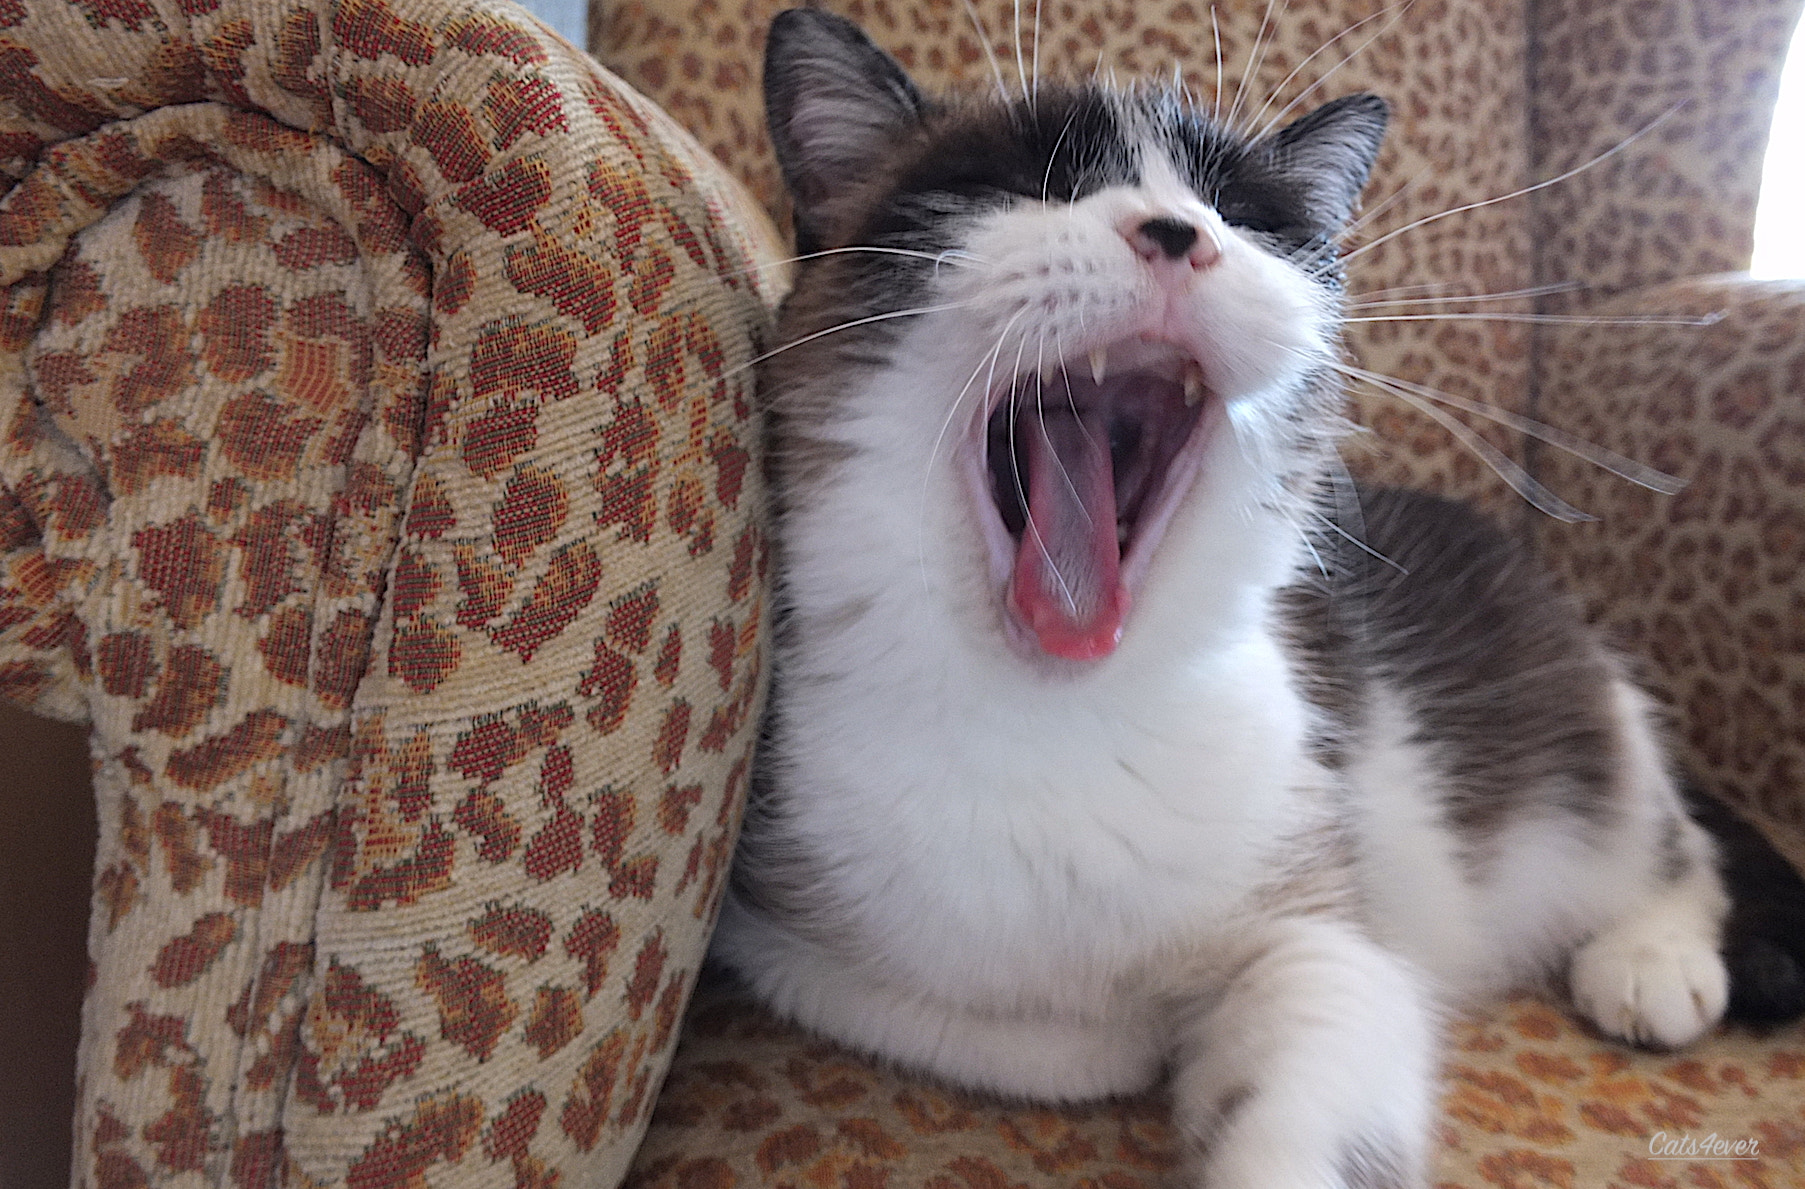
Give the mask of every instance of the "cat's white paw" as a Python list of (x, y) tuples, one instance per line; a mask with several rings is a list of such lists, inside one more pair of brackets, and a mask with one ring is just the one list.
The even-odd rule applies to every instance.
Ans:
[(1640, 1045), (1673, 1049), (1691, 1042), (1717, 1023), (1724, 1013), (1728, 997), (1728, 974), (1712, 940), (1645, 920), (1611, 929), (1583, 946), (1574, 956), (1570, 976), (1571, 993), (1577, 1008), (1605, 1033)]

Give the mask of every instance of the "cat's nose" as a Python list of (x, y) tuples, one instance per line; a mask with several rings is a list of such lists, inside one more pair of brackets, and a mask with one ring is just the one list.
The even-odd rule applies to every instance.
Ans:
[(1134, 222), (1127, 231), (1126, 238), (1140, 256), (1150, 262), (1163, 260), (1188, 263), (1191, 268), (1202, 269), (1212, 267), (1221, 256), (1221, 246), (1212, 227), (1170, 215), (1157, 215)]

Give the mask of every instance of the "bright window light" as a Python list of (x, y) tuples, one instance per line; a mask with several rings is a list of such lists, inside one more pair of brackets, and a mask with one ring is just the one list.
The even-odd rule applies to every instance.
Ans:
[(1805, 278), (1805, 20), (1795, 31), (1782, 76), (1767, 149), (1754, 234), (1754, 248), (1751, 273), (1760, 279)]
[(522, 0), (526, 8), (578, 48), (585, 48), (587, 41), (587, 4), (582, 0)]

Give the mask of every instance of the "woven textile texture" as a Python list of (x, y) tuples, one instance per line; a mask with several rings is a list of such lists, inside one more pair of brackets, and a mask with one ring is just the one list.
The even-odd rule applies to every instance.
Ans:
[(1597, 312), (1630, 315), (1651, 305), (1699, 321), (1695, 326), (1580, 324), (1550, 328), (1544, 413), (1588, 441), (1662, 468), (1687, 481), (1684, 490), (1668, 498), (1625, 483), (1576, 459), (1551, 453), (1544, 464), (1550, 478), (1600, 518), (1591, 524), (1542, 526), (1543, 553), (1629, 653), (1642, 661), (1641, 674), (1671, 708), (1690, 767), (1712, 790), (1755, 820), (1805, 870), (1805, 588), (1799, 559), (1805, 558), (1805, 285), (1720, 277), (1693, 278), (1620, 297)]
[[(925, 1189), (1169, 1189), (1181, 1152), (1161, 1096), (1067, 1108), (1030, 1107), (967, 1095), (897, 1073), (800, 1034), (717, 990), (700, 994), (628, 1189), (743, 1189), (752, 1185), (921, 1186)], [(1437, 1189), (1791, 1189), (1805, 1185), (1805, 1031), (1796, 1028), (1770, 1039), (1730, 1030), (1677, 1055), (1637, 1052), (1590, 1036), (1543, 1001), (1520, 997), (1450, 1028), (1443, 1065), (1444, 1096), (1432, 1182)], [(1750, 1158), (1732, 1161), (1705, 1159), (1683, 1143), (1715, 1135)]]
[(75, 1183), (100, 1188), (608, 1184), (620, 1176), (643, 1129), (704, 944), (731, 845), (760, 698), (765, 555), (747, 365), (766, 330), (771, 235), (736, 186), (665, 117), (507, 3), (42, 2), (0, 6), (0, 149), (11, 190), (0, 203), (0, 536), (0, 683), (19, 705), (90, 724), (101, 829), (79, 1075)]

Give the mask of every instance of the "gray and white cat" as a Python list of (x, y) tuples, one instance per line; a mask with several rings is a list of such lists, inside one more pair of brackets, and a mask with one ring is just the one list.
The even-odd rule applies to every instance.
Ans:
[(1065, 1101), (1137, 1091), (1169, 1072), (1197, 1183), (1215, 1189), (1419, 1185), (1425, 1176), (1440, 1011), (1551, 974), (1564, 974), (1578, 1009), (1606, 1033), (1653, 1045), (1683, 1045), (1718, 1022), (1729, 990), (1719, 937), (1729, 906), (1709, 837), (1686, 813), (1645, 695), (1522, 554), (1467, 511), (1423, 496), (1337, 486), (1339, 275), (1335, 246), (1379, 147), (1387, 110), (1374, 96), (1342, 98), (1249, 143), (1162, 91), (1042, 85), (1031, 101), (930, 100), (852, 24), (800, 9), (773, 24), (765, 76), (771, 128), (807, 254), (763, 378), (777, 506), (781, 604), (772, 705), (754, 798), (713, 954), (773, 1009), (845, 1044), (967, 1087)]

